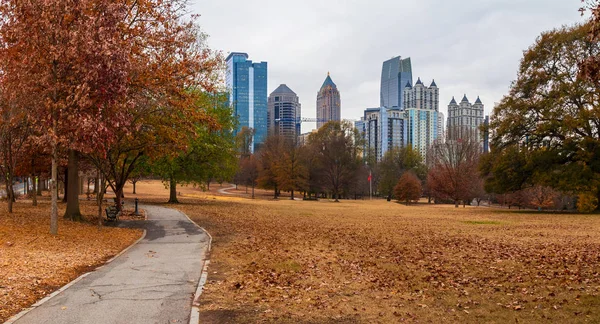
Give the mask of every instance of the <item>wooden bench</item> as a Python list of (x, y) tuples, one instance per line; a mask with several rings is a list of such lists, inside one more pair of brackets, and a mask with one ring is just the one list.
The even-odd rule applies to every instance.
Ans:
[(118, 218), (120, 213), (116, 207), (114, 206), (110, 206), (105, 209), (105, 210), (108, 222), (109, 221), (118, 221)]

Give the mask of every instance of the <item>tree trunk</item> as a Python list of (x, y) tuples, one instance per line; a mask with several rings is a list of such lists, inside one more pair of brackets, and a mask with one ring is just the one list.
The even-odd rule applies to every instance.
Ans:
[(55, 143), (52, 149), (52, 156), (51, 183), (50, 181), (51, 201), (51, 219), (50, 232), (53, 236), (58, 234), (58, 212), (57, 208), (58, 198), (57, 186), (58, 170), (58, 150)]
[(41, 176), (42, 175), (38, 176), (37, 192), (37, 196), (42, 196), (42, 190), (44, 190), (46, 186), (45, 187), (46, 180), (44, 179), (43, 181)]
[(132, 181), (133, 187), (133, 194), (136, 194), (136, 185), (137, 181)]
[(63, 218), (73, 221), (82, 221), (82, 217), (79, 205), (79, 185), (78, 168), (79, 158), (78, 153), (74, 150), (68, 150), (68, 165), (66, 175), (66, 179), (65, 196), (67, 200), (67, 204), (65, 213)]
[(123, 193), (123, 189), (124, 185), (119, 185), (121, 186), (116, 185), (118, 186), (115, 186), (115, 206), (120, 213), (123, 209), (123, 200), (124, 196)]
[(252, 188), (252, 194), (251, 198), (254, 199), (255, 197), (255, 189), (254, 191), (255, 186), (253, 183)]
[(27, 196), (29, 192), (29, 181), (28, 177), (24, 177), (23, 182), (23, 196)]
[(12, 186), (12, 178), (10, 174), (10, 172), (5, 182), (6, 191), (8, 206), (8, 213), (12, 213), (13, 211), (13, 202), (12, 191), (13, 193)]
[(68, 190), (70, 189), (69, 186), (69, 165), (71, 161), (70, 157), (70, 153), (69, 155), (69, 159), (68, 166), (64, 171), (64, 181), (63, 185), (64, 191), (63, 200), (62, 200), (65, 204), (68, 200)]
[(294, 190), (291, 190), (291, 200), (294, 200)]
[(98, 189), (100, 186), (100, 173), (98, 169), (96, 175), (94, 182), (94, 189), (93, 194), (97, 194), (99, 193)]
[(170, 196), (168, 202), (169, 203), (179, 203), (177, 197), (176, 186), (176, 182), (173, 176), (171, 176), (169, 182), (170, 192)]
[[(97, 190), (96, 201), (97, 199), (98, 213), (98, 226), (102, 226), (103, 214), (103, 206), (102, 202), (104, 197), (103, 190)], [(100, 184), (100, 181), (99, 176), (97, 176), (95, 185), (95, 189), (97, 189), (100, 187), (104, 187), (105, 183)]]
[(31, 174), (32, 188), (31, 194), (32, 198), (32, 202), (33, 206), (37, 206), (37, 186), (39, 186), (39, 184), (37, 184), (37, 180), (34, 174)]
[(83, 194), (84, 192), (84, 185), (86, 178), (85, 180), (85, 176), (78, 176), (79, 186), (78, 194)]
[(210, 191), (210, 182), (212, 181), (208, 180), (207, 183), (207, 191)]
[(458, 208), (459, 207), (458, 200), (454, 200), (455, 206), (455, 208)]

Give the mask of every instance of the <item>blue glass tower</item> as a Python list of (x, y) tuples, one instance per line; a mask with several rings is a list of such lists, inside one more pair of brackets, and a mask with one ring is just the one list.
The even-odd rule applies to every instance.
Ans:
[(398, 56), (384, 62), (382, 68), (380, 95), (380, 106), (389, 108), (394, 107), (398, 107), (403, 108), (404, 98), (403, 91), (404, 87), (407, 83), (412, 84), (412, 67), (410, 58), (403, 59), (399, 56)]
[(233, 112), (238, 119), (238, 126), (234, 133), (237, 134), (244, 126), (254, 130), (254, 136), (250, 150), (254, 153), (267, 138), (267, 62), (254, 63), (249, 59), (248, 54), (233, 52), (226, 59), (227, 66), (226, 79), (226, 83), (229, 93), (229, 101), (233, 108)]

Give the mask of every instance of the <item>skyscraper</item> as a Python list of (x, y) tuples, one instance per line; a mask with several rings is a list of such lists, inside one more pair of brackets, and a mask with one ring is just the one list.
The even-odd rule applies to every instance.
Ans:
[(407, 123), (407, 141), (414, 149), (420, 153), (425, 161), (427, 151), (434, 141), (441, 137), (441, 131), (439, 107), (439, 89), (433, 80), (429, 87), (425, 86), (419, 78), (414, 87), (408, 82), (403, 90), (404, 98), (404, 106)]
[(341, 121), (341, 103), (340, 94), (335, 83), (332, 81), (329, 72), (324, 82), (317, 95), (317, 104), (316, 108), (317, 122), (317, 128), (319, 128), (327, 122), (330, 121)]
[(369, 108), (364, 111), (364, 115), (360, 120), (355, 122), (355, 126), (362, 136), (364, 140), (364, 155), (374, 154), (379, 162), (386, 153), (386, 152), (394, 148), (402, 147), (406, 145), (406, 120), (405, 113), (398, 107), (389, 108), (383, 107), (377, 108)]
[(407, 83), (412, 84), (412, 70), (410, 58), (403, 59), (399, 56), (383, 62), (381, 78), (380, 99), (380, 107), (397, 107), (404, 108), (404, 96), (403, 91), (404, 87)]
[(277, 134), (295, 143), (301, 131), (300, 129), (301, 107), (298, 96), (285, 84), (282, 84), (268, 96), (268, 129), (269, 135)]
[(254, 63), (249, 59), (248, 54), (233, 52), (227, 58), (226, 85), (229, 92), (229, 101), (233, 108), (233, 113), (238, 119), (238, 127), (235, 131), (236, 135), (244, 126), (254, 130), (254, 134), (253, 143), (250, 149), (253, 152), (263, 143), (267, 135), (267, 62)]
[(484, 140), (481, 133), (478, 128), (484, 123), (484, 106), (479, 97), (478, 97), (474, 104), (471, 104), (465, 94), (460, 103), (457, 103), (454, 96), (448, 106), (447, 140), (457, 140), (472, 136), (475, 140), (480, 141)]

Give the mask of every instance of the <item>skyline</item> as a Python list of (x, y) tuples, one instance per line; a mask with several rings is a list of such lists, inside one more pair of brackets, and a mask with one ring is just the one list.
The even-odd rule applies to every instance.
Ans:
[[(328, 71), (336, 81), (341, 94), (343, 119), (359, 119), (365, 108), (379, 107), (382, 62), (396, 56), (411, 57), (414, 79), (435, 80), (440, 88), (440, 111), (447, 116), (447, 106), (453, 96), (480, 97), (485, 105), (485, 114), (489, 114), (495, 105), (508, 91), (510, 83), (514, 80), (522, 54), (543, 31), (585, 21), (578, 11), (580, 1), (489, 1), (456, 1), (423, 3), (382, 1), (375, 3), (332, 1), (325, 3), (310, 1), (299, 3), (284, 3), (268, 0), (260, 0), (250, 3), (238, 1), (220, 2), (198, 0), (192, 4), (192, 13), (201, 14), (199, 21), (203, 31), (209, 35), (208, 43), (213, 49), (222, 51), (225, 57), (230, 52), (247, 52), (253, 61), (265, 61), (269, 63), (268, 94), (282, 84), (287, 84), (297, 93), (302, 104), (302, 117), (316, 117), (316, 95)], [(315, 123), (303, 123), (302, 133), (315, 128)]]

